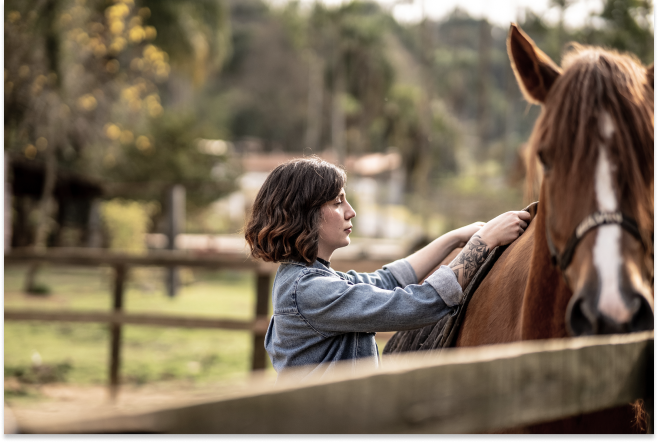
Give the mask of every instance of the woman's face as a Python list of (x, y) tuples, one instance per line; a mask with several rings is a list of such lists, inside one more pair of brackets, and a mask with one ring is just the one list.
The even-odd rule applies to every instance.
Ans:
[(350, 245), (350, 240), (349, 235), (352, 231), (352, 224), (350, 221), (356, 214), (354, 210), (348, 202), (345, 196), (344, 188), (342, 188), (338, 196), (334, 199), (324, 204), (321, 210), (321, 224), (319, 232), (320, 236), (318, 248), (318, 256), (325, 260), (330, 261), (331, 256), (336, 249)]

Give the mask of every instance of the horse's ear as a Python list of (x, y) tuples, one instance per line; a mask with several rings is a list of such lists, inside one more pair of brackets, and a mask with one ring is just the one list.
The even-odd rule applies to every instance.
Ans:
[(516, 24), (512, 23), (510, 27), (507, 42), (508, 53), (515, 76), (527, 100), (534, 103), (544, 103), (550, 89), (553, 84), (561, 73), (561, 69), (542, 51), (536, 46), (532, 39), (523, 32)]

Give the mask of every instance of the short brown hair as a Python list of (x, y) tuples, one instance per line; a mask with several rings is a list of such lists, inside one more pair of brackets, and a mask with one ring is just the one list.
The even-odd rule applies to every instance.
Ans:
[(344, 170), (315, 156), (294, 159), (280, 165), (269, 174), (257, 195), (251, 215), (245, 226), (245, 238), (250, 247), (252, 256), (268, 262), (279, 262), (287, 260), (303, 262), (310, 265), (317, 259), (321, 209), (324, 204), (338, 196), (346, 181), (346, 175)]

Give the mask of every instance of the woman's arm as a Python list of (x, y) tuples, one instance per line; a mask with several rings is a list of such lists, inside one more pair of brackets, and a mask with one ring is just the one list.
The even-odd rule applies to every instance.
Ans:
[(487, 257), (490, 251), (496, 246), (509, 244), (521, 235), (527, 226), (531, 216), (529, 212), (523, 211), (511, 211), (500, 215), (490, 221), (475, 234), (471, 238), (463, 249), (449, 265), (455, 274), (462, 289), (466, 288), (475, 274)]
[(419, 281), (423, 279), (434, 269), (456, 248), (464, 247), (474, 234), (480, 230), (486, 224), (482, 222), (477, 222), (449, 232), (436, 239), (425, 247), (405, 258), (410, 264), (414, 270)]

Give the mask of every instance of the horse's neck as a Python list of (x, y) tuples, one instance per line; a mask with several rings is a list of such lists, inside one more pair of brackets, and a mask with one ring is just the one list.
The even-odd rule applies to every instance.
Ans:
[(535, 239), (531, 258), (529, 275), (523, 299), (521, 318), (521, 339), (527, 340), (566, 337), (565, 314), (568, 301), (571, 293), (560, 273), (551, 263), (546, 237), (545, 211), (540, 201), (537, 215), (532, 223), (536, 223), (534, 234)]

